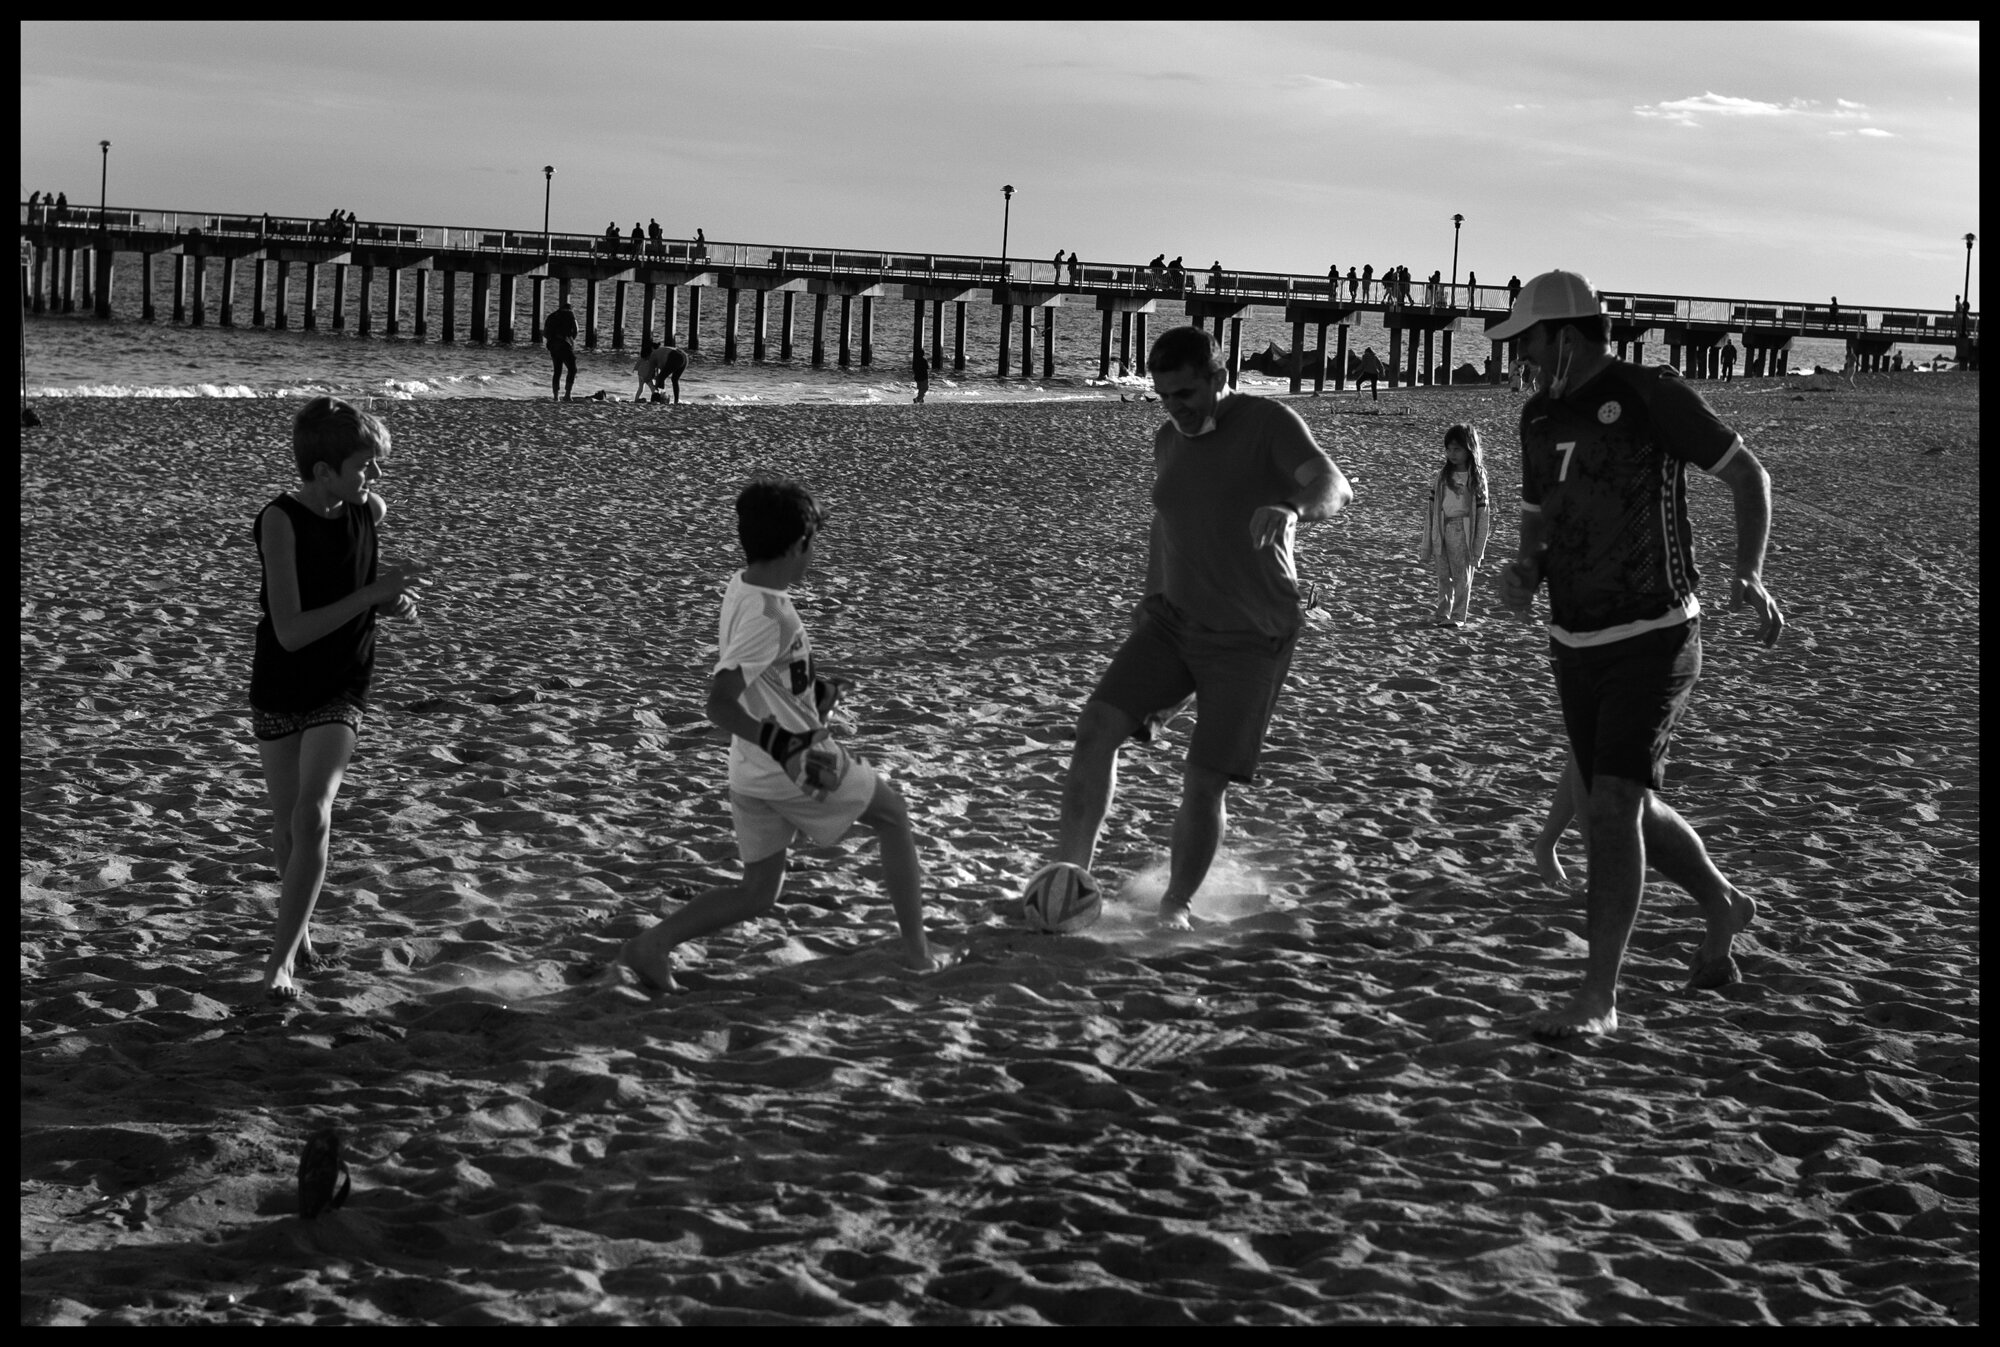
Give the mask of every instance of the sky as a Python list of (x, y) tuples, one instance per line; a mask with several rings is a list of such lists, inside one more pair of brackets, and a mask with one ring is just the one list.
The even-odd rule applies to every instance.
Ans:
[[(1453, 272), (1490, 284), (1556, 267), (1582, 271), (1599, 289), (1945, 310), (1965, 286), (1967, 232), (1979, 234), (1979, 25), (1970, 22), (1782, 23), (1187, 23), (1136, 20), (1112, 23), (206, 23), (21, 23), (21, 192), (61, 192), (126, 208), (323, 216), (337, 207), (373, 221), (539, 230), (546, 191), (552, 229), (587, 234), (657, 218), (667, 236), (808, 248), (1048, 258), (1060, 247), (1097, 264), (1182, 256), (1190, 268), (1323, 274), (1329, 264)], [(1978, 309), (1980, 253), (1970, 253), (1972, 304)]]

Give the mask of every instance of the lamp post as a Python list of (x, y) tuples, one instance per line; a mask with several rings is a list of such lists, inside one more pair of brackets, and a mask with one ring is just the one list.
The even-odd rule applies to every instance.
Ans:
[(112, 143), (108, 140), (100, 140), (101, 154), (100, 207), (99, 225), (101, 230), (106, 228), (106, 188), (108, 181), (108, 151)]
[(1968, 232), (1964, 237), (1967, 253), (1964, 287), (1960, 295), (1961, 304), (1959, 315), (1959, 340), (1962, 346), (1968, 338), (1969, 309), (1970, 305), (1969, 278), (1970, 260), (1976, 235)]
[(1459, 232), (1464, 218), (1462, 214), (1455, 213), (1452, 217), (1454, 225), (1454, 243), (1452, 277), (1449, 307), (1456, 309), (1456, 276), (1458, 261)]
[(549, 217), (550, 195), (552, 188), (552, 179), (555, 169), (552, 165), (546, 165), (543, 170), (545, 177), (544, 245), (544, 254), (545, 260), (549, 255), (550, 251), (549, 232)]
[(1010, 220), (1011, 198), (1015, 190), (1012, 185), (1004, 185), (1002, 189), (1003, 195), (1003, 245), (1001, 257), (1004, 272), (1008, 248), (1008, 228)]

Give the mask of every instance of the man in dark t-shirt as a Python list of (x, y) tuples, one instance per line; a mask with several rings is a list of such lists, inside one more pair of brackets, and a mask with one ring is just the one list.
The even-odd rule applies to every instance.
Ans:
[(552, 360), (552, 398), (568, 401), (576, 377), (577, 367), (574, 348), (579, 329), (569, 298), (565, 296), (561, 299), (559, 308), (548, 316), (544, 325), (544, 334)]
[(1518, 339), (1518, 359), (1540, 388), (1521, 413), (1522, 505), (1519, 555), (1500, 576), (1503, 598), (1524, 614), (1541, 583), (1548, 582), (1550, 650), (1570, 748), (1586, 792), (1579, 804), (1588, 822), (1587, 963), (1582, 986), (1569, 1003), (1529, 1018), (1532, 1031), (1551, 1038), (1601, 1033), (1617, 1028), (1616, 987), (1649, 863), (1688, 892), (1702, 910), (1707, 929), (1690, 962), (1689, 988), (1712, 988), (1737, 980), (1732, 941), (1756, 916), (1756, 905), (1717, 871), (1696, 832), (1659, 797), (1672, 730), (1687, 704), (1701, 666), (1700, 603), (1684, 481), (1689, 463), (1724, 482), (1735, 500), (1736, 545), (1732, 607), (1754, 611), (1764, 644), (1777, 641), (1785, 619), (1761, 580), (1770, 519), (1769, 476), (1737, 435), (1683, 381), (1612, 358), (1600, 302), (1584, 276), (1555, 270), (1525, 284), (1509, 319), (1487, 332), (1494, 341)]

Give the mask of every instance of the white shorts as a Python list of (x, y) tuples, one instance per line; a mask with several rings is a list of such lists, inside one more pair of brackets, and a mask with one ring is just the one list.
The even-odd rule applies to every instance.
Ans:
[(865, 762), (853, 759), (838, 788), (821, 801), (801, 793), (794, 797), (776, 800), (752, 797), (731, 789), (729, 796), (740, 857), (746, 865), (768, 858), (790, 846), (801, 832), (817, 845), (830, 846), (841, 840), (873, 800), (879, 773)]

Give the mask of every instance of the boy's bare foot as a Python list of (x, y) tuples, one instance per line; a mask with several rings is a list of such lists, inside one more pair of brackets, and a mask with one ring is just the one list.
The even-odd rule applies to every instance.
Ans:
[(658, 942), (648, 938), (654, 934), (649, 931), (626, 941), (620, 949), (619, 962), (635, 974), (642, 986), (656, 993), (679, 993), (682, 989), (673, 976), (673, 965), (670, 948), (657, 948)]
[(1177, 931), (1190, 931), (1195, 927), (1190, 903), (1177, 903), (1170, 905), (1163, 899), (1157, 918), (1157, 924), (1162, 930)]
[(1731, 888), (1729, 906), (1723, 914), (1710, 918), (1704, 938), (1689, 961), (1690, 974), (1685, 986), (1689, 990), (1715, 989), (1740, 980), (1740, 971), (1733, 956), (1733, 940), (1756, 920), (1757, 909), (1753, 899)]
[(930, 947), (926, 955), (920, 960), (906, 959), (904, 966), (908, 972), (921, 975), (943, 971), (962, 962), (965, 956), (965, 950), (934, 946)]
[(1548, 884), (1559, 887), (1568, 887), (1570, 883), (1569, 877), (1556, 852), (1556, 843), (1554, 839), (1543, 839), (1537, 838), (1532, 848), (1536, 869), (1542, 879)]
[(279, 1003), (296, 1002), (302, 993), (290, 974), (282, 969), (274, 973), (266, 975), (263, 981), (263, 989), (267, 999)]
[(1598, 1002), (1579, 993), (1565, 1005), (1530, 1016), (1527, 1023), (1530, 1032), (1538, 1037), (1557, 1040), (1612, 1033), (1619, 1027), (1615, 1006)]

